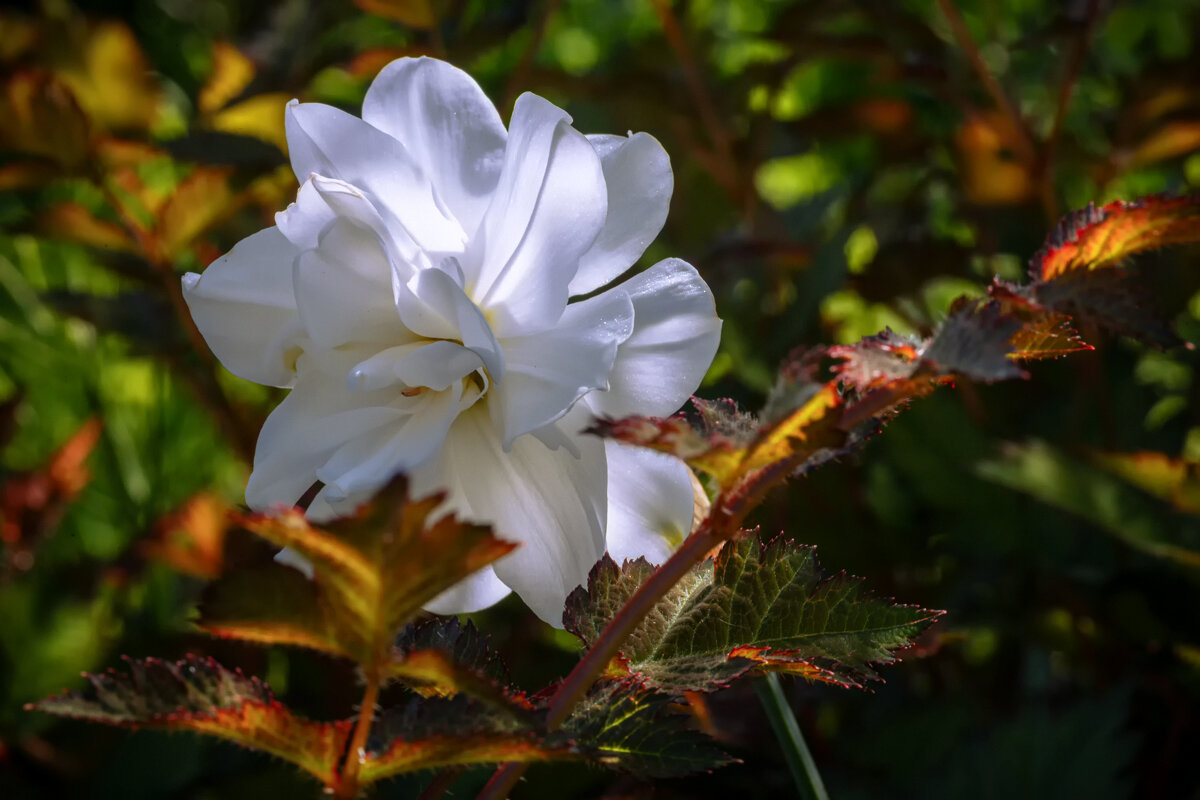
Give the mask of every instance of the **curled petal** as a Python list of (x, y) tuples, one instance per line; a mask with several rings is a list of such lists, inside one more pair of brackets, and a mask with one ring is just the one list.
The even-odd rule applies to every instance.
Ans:
[(262, 384), (282, 387), (291, 385), (295, 379), (294, 363), (303, 339), (297, 320), (297, 313), (292, 284), (292, 264), (299, 252), (274, 226), (243, 239), (228, 253), (215, 261), (201, 274), (189, 273), (183, 277), (183, 292), (194, 321), (215, 355), (228, 370), (239, 377)]
[[(448, 507), (468, 519), (491, 522), (498, 536), (522, 544), (517, 550), (494, 565), (495, 575), (518, 594), (545, 621), (561, 627), (562, 606), (569, 591), (586, 580), (589, 569), (603, 552), (607, 477), (603, 442), (593, 437), (570, 434), (580, 454), (575, 456), (566, 448), (550, 449), (534, 436), (519, 437), (506, 452), (485, 408), (477, 405), (460, 415), (450, 429), (440, 458), (435, 463), (412, 473), (413, 491), (418, 495), (449, 487)], [(556, 424), (568, 433), (585, 427), (587, 414), (585, 409)]]
[(353, 342), (379, 342), (396, 343), (411, 341), (414, 337), (402, 324), (393, 300), (391, 267), (378, 238), (373, 231), (345, 218), (339, 217), (330, 223), (320, 238), (319, 247), (302, 253), (295, 259), (294, 288), (296, 303), (304, 328), (318, 347), (334, 348)]
[(507, 134), (497, 111), (475, 81), (463, 71), (445, 62), (427, 58), (405, 58), (393, 62), (382, 70), (369, 88), (363, 103), (363, 120), (398, 140), (416, 163), (426, 171), (438, 198), (449, 208), (469, 237), (475, 232), (496, 186), (502, 165)]
[(407, 284), (407, 294), (398, 294), (398, 310), (409, 330), (432, 339), (456, 339), (480, 357), (494, 382), (501, 380), (505, 372), (505, 355), (487, 319), (477, 305), (473, 303), (453, 277), (441, 269), (434, 268), (419, 271), (412, 281)]
[(634, 308), (628, 297), (617, 289), (594, 298), (569, 305), (555, 327), (537, 335), (510, 338), (504, 341), (507, 369), (505, 378), (494, 390), (490, 403), (507, 449), (518, 436), (541, 428), (565, 415), (580, 397), (592, 390), (606, 388), (620, 344), (628, 339), (634, 327)]
[(677, 410), (699, 385), (718, 348), (721, 328), (711, 291), (693, 267), (678, 259), (666, 259), (609, 291), (626, 291), (632, 300), (635, 312), (634, 331), (618, 350), (607, 391), (593, 393), (587, 397), (596, 413), (614, 417), (634, 415), (666, 416)]
[(347, 383), (350, 389), (356, 391), (371, 391), (397, 385), (410, 388), (442, 391), (471, 373), (485, 366), (477, 354), (454, 342), (440, 340), (429, 342), (421, 342), (389, 348), (356, 365), (350, 373)]
[(502, 337), (533, 333), (553, 326), (567, 304), (569, 284), (577, 271), (579, 258), (594, 242), (606, 217), (607, 197), (599, 157), (584, 136), (570, 127), (567, 114), (543, 99), (526, 93), (518, 99), (513, 116), (503, 171), (481, 227), (483, 232), (473, 240), (463, 262), (468, 291), (491, 316), (497, 333)]
[(303, 184), (313, 174), (339, 179), (366, 192), (390, 222), (401, 227), (425, 250), (439, 252), (460, 252), (467, 239), (458, 222), (440, 210), (428, 178), (397, 140), (360, 119), (323, 103), (290, 103), (284, 120), (291, 162), (298, 180)]
[(593, 135), (587, 137), (599, 156), (607, 189), (608, 211), (604, 226), (594, 243), (581, 257), (578, 271), (572, 280), (569, 289), (571, 295), (587, 294), (611, 282), (632, 266), (660, 232), (667, 217), (673, 188), (673, 175), (668, 154), (655, 138), (644, 132), (629, 136)]
[(606, 546), (609, 554), (618, 563), (644, 556), (652, 563), (661, 564), (689, 533), (693, 520), (694, 500), (692, 478), (684, 462), (663, 453), (609, 441), (605, 443), (608, 468), (608, 521)]
[(246, 490), (246, 502), (254, 510), (264, 510), (277, 505), (292, 505), (316, 482), (318, 469), (343, 446), (360, 438), (381, 438), (381, 432), (399, 424), (407, 416), (402, 409), (386, 405), (391, 393), (350, 393), (341, 382), (331, 382), (322, 374), (305, 368), (305, 356), (300, 362), (301, 377), (292, 391), (267, 419), (260, 433), (255, 453), (254, 467)]

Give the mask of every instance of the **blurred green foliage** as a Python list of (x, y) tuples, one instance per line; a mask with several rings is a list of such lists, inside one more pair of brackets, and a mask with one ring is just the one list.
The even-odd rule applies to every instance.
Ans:
[[(372, 77), (392, 57), (424, 53), (446, 58), (475, 75), (506, 115), (519, 92), (535, 91), (568, 108), (582, 131), (648, 130), (671, 152), (677, 181), (671, 217), (644, 263), (672, 254), (691, 260), (714, 287), (726, 329), (703, 393), (761, 405), (780, 360), (796, 346), (851, 341), (885, 327), (926, 334), (960, 293), (977, 293), (993, 275), (1013, 279), (1063, 212), (1097, 200), (1193, 190), (1200, 181), (1200, 3), (1195, 0), (903, 0), (694, 0), (365, 0), (359, 3), (138, 0), (132, 3), (50, 1), (0, 11), (0, 343), (0, 797), (241, 798), (316, 790), (271, 760), (193, 738), (113, 733), (21, 711), (21, 704), (79, 682), (78, 674), (132, 656), (208, 652), (263, 676), (293, 705), (320, 719), (341, 715), (357, 696), (352, 673), (317, 656), (279, 649), (266, 654), (199, 636), (187, 622), (203, 579), (225, 564), (270, 557), (243, 540), (223, 541), (222, 508), (239, 503), (257, 428), (278, 397), (225, 375), (195, 338), (174, 294), (181, 272), (198, 268), (270, 219), (295, 191), (282, 148), (282, 104), (292, 96), (355, 108)], [(820, 547), (822, 563), (861, 575), (880, 593), (949, 613), (872, 694), (794, 683), (788, 687), (833, 798), (1192, 797), (1200, 786), (1200, 630), (1195, 507), (1096, 465), (1097, 452), (1162, 452), (1194, 479), (1200, 446), (1195, 350), (1158, 351), (1084, 330), (1098, 351), (1031, 367), (1032, 381), (944, 390), (908, 409), (853, 461), (831, 465), (793, 485), (759, 512), (759, 523)], [(744, 685), (711, 698), (711, 727), (742, 765), (654, 787), (657, 797), (783, 796), (791, 790), (786, 768)], [(569, 669), (575, 644), (509, 601), (478, 616), (524, 688), (537, 688)], [(1200, 277), (1194, 248), (1143, 257), (1141, 279), (1187, 342), (1200, 342)], [(572, 768), (538, 767), (515, 797), (600, 797), (609, 777)], [(416, 797), (421, 779), (388, 784), (378, 797)], [(487, 779), (487, 770), (467, 772), (454, 791), (467, 797)], [(73, 435), (99, 419), (94, 445)], [(650, 788), (621, 784), (622, 796), (649, 797)]]

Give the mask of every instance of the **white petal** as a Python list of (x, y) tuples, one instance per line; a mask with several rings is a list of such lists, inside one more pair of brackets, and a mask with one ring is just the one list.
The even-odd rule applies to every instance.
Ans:
[(346, 218), (339, 217), (330, 223), (322, 234), (317, 248), (303, 252), (296, 260), (294, 272), (294, 288), (297, 307), (305, 330), (318, 347), (333, 348), (354, 342), (376, 342), (401, 343), (415, 338), (403, 324), (393, 300), (391, 267), (378, 238), (374, 232)]
[(473, 372), (485, 366), (477, 354), (454, 342), (440, 340), (429, 342), (421, 342), (389, 348), (356, 365), (350, 373), (347, 384), (354, 391), (371, 391), (397, 385), (408, 388), (424, 388), (441, 391)]
[(346, 182), (366, 192), (388, 220), (402, 226), (423, 249), (431, 251), (460, 252), (467, 240), (460, 225), (439, 208), (430, 183), (421, 169), (397, 140), (360, 119), (330, 106), (316, 103), (293, 103), (286, 108), (285, 123), (290, 159), (298, 180), (303, 184), (313, 173)]
[(425, 610), (437, 614), (448, 614), (469, 613), (489, 607), (508, 595), (512, 590), (496, 576), (491, 565), (484, 567), (436, 597), (425, 606)]
[(505, 357), (488, 321), (479, 307), (474, 304), (454, 278), (439, 268), (421, 270), (407, 286), (408, 296), (398, 295), (398, 304), (400, 315), (409, 329), (425, 337), (439, 339), (457, 339), (481, 358), (494, 381), (502, 380), (505, 370)]
[(519, 436), (542, 427), (560, 418), (588, 391), (607, 388), (619, 345), (631, 335), (635, 321), (634, 308), (628, 297), (618, 290), (612, 290), (597, 297), (569, 305), (554, 328), (537, 335), (505, 339), (503, 343), (507, 367), (504, 379), (494, 389), (489, 401), (507, 448)]
[(624, 291), (630, 295), (635, 309), (634, 332), (619, 348), (612, 372), (609, 391), (591, 393), (587, 399), (597, 413), (617, 417), (633, 415), (665, 416), (675, 412), (700, 384), (716, 352), (720, 337), (721, 321), (716, 315), (714, 300), (710, 289), (693, 267), (678, 259), (667, 259), (617, 286), (613, 291)]
[(578, 268), (579, 257), (592, 245), (605, 220), (607, 199), (599, 157), (583, 135), (569, 127), (569, 117), (561, 110), (536, 95), (524, 94), (518, 99), (513, 116), (503, 171), (481, 227), (483, 236), (476, 235), (464, 260), (468, 293), (489, 313), (498, 336), (529, 334), (552, 326), (566, 306), (569, 285)]
[(305, 369), (305, 356), (300, 362), (301, 377), (292, 391), (267, 419), (260, 433), (255, 453), (254, 468), (246, 489), (246, 502), (252, 509), (263, 510), (278, 504), (293, 505), (317, 479), (317, 470), (340, 448), (359, 437), (376, 438), (382, 429), (397, 424), (404, 415), (400, 409), (386, 406), (387, 398), (375, 393), (350, 393), (341, 382), (330, 381), (326, 375)]
[(401, 142), (415, 162), (424, 168), (438, 196), (454, 215), (468, 236), (472, 235), (479, 224), (498, 179), (502, 165), (507, 134), (495, 107), (471, 77), (461, 70), (444, 62), (427, 58), (404, 58), (393, 62), (382, 70), (369, 88), (363, 103), (363, 119)]
[(428, 259), (403, 228), (397, 225), (388, 225), (378, 210), (359, 189), (343, 181), (313, 174), (300, 186), (296, 201), (274, 216), (278, 228), (300, 251), (317, 247), (321, 235), (336, 218), (349, 219), (374, 232), (379, 238), (400, 281), (411, 279), (415, 266), (428, 266)]
[(360, 436), (350, 439), (333, 453), (316, 471), (317, 478), (324, 482), (327, 501), (336, 505), (341, 500), (376, 491), (399, 472), (406, 472), (428, 461), (440, 448), (450, 425), (458, 414), (462, 386), (460, 381), (444, 391), (423, 393), (413, 405), (411, 414), (369, 436)]
[(688, 534), (692, 525), (694, 500), (692, 481), (687, 466), (681, 461), (663, 453), (609, 441), (605, 443), (608, 467), (608, 507), (607, 552), (619, 564), (643, 555), (654, 564), (662, 563)]
[(298, 250), (273, 226), (254, 234), (240, 242), (228, 253), (214, 261), (202, 274), (189, 273), (183, 277), (183, 293), (195, 322), (215, 355), (230, 372), (246, 380), (274, 386), (289, 386), (295, 379), (294, 363), (301, 332), (296, 324), (297, 313), (292, 284), (292, 266)]
[[(420, 496), (438, 489), (449, 489), (448, 506), (465, 518), (491, 524), (499, 537), (521, 543), (519, 548), (494, 565), (496, 575), (520, 596), (546, 622), (559, 626), (566, 594), (585, 581), (588, 571), (603, 552), (606, 509), (605, 489), (607, 480), (603, 442), (593, 437), (574, 436), (581, 456), (575, 457), (566, 449), (550, 450), (533, 436), (520, 437), (506, 453), (482, 403), (461, 414), (452, 425), (440, 458), (429, 468), (412, 473), (414, 495)], [(586, 426), (586, 410), (557, 423), (566, 432)]]
[(667, 217), (673, 188), (673, 175), (668, 154), (655, 138), (644, 132), (630, 136), (590, 135), (588, 139), (600, 157), (607, 189), (608, 213), (604, 227), (590, 249), (581, 257), (579, 269), (569, 287), (571, 296), (586, 294), (611, 282), (632, 266), (660, 232)]

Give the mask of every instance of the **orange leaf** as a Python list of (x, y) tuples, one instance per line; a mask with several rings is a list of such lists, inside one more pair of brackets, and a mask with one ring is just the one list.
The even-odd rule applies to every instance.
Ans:
[(154, 537), (143, 543), (142, 556), (163, 562), (180, 572), (202, 578), (212, 579), (220, 574), (223, 562), (223, 548), (226, 532), (229, 526), (229, 506), (214, 494), (202, 492), (191, 497), (178, 509), (160, 519), (156, 525)]
[(411, 28), (425, 30), (434, 27), (436, 20), (430, 0), (355, 0), (355, 4), (366, 12), (387, 18)]
[(186, 247), (207, 230), (234, 213), (238, 208), (229, 185), (230, 170), (200, 167), (196, 169), (173, 190), (159, 211), (156, 232), (160, 258), (169, 262), (180, 256)]
[(253, 62), (233, 45), (225, 41), (216, 41), (212, 47), (212, 67), (208, 79), (200, 91), (197, 100), (197, 108), (204, 115), (212, 114), (223, 107), (244, 90), (254, 77), (256, 70)]
[(115, 223), (98, 219), (85, 206), (72, 202), (64, 202), (51, 207), (41, 214), (37, 220), (37, 227), (46, 234), (99, 248), (129, 252), (136, 251), (136, 246), (123, 227)]
[(1138, 253), (1171, 245), (1200, 242), (1200, 196), (1171, 197), (1155, 196), (1132, 202), (1117, 200), (1098, 208), (1092, 204), (1065, 217), (1031, 262), (1031, 274), (1035, 280), (1045, 282), (1070, 274), (1119, 266), (1123, 260)]

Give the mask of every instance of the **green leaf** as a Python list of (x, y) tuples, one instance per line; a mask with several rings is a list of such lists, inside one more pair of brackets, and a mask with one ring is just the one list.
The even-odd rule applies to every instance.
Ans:
[(569, 736), (575, 747), (591, 761), (645, 778), (669, 778), (717, 768), (731, 763), (732, 759), (718, 748), (712, 739), (689, 726), (689, 717), (674, 710), (676, 706), (668, 695), (648, 690), (636, 679), (602, 682), (595, 687), (552, 737)]
[[(365, 667), (378, 667), (387, 661), (395, 632), (418, 614), (426, 603), (473, 572), (510, 552), (517, 545), (496, 539), (486, 526), (463, 523), (450, 514), (432, 519), (445, 497), (441, 493), (410, 502), (404, 478), (396, 478), (353, 516), (329, 523), (321, 529), (311, 525), (300, 510), (246, 516), (240, 521), (246, 529), (281, 547), (291, 548), (311, 562), (316, 598), (305, 597), (296, 582), (273, 576), (271, 586), (284, 593), (284, 602), (256, 605), (253, 585), (218, 587), (209, 603), (215, 614), (199, 623), (227, 636), (304, 645), (352, 657)], [(245, 604), (247, 614), (239, 619), (235, 606)]]
[[(640, 675), (651, 686), (670, 691), (712, 690), (749, 671), (786, 671), (842, 686), (857, 687), (876, 676), (871, 666), (893, 662), (893, 651), (906, 646), (943, 612), (893, 604), (863, 591), (861, 580), (843, 574), (822, 578), (812, 549), (779, 537), (766, 544), (750, 534), (741, 540), (725, 544), (715, 562), (705, 562), (686, 576), (662, 599), (625, 642), (619, 661), (610, 667), (610, 672)], [(654, 571), (642, 558), (619, 567), (607, 557), (592, 570), (587, 589), (579, 588), (568, 597), (564, 623), (589, 647), (623, 604)]]
[(87, 692), (70, 692), (34, 703), (25, 708), (63, 716), (123, 727), (190, 731), (211, 735), (277, 756), (302, 768), (327, 785), (335, 784), (336, 769), (352, 724), (347, 721), (330, 723), (316, 722), (296, 716), (276, 700), (264, 682), (227, 669), (210, 658), (190, 655), (179, 661), (125, 659), (128, 675), (114, 671), (99, 675), (85, 675), (91, 684)]
[(522, 693), (509, 688), (510, 681), (507, 670), (499, 656), (489, 645), (488, 637), (480, 632), (471, 622), (461, 623), (457, 617), (433, 618), (407, 627), (397, 637), (384, 673), (389, 677), (401, 679), (423, 694), (450, 695), (464, 693), (484, 702), (494, 710), (525, 718), (531, 706)]
[(1150, 500), (1116, 476), (1066, 456), (1044, 443), (1033, 442), (1023, 445), (1009, 444), (1000, 457), (980, 464), (978, 470), (983, 477), (999, 484), (1030, 495), (1049, 505), (1082, 517), (1127, 545), (1147, 554), (1170, 561), (1191, 571), (1200, 569), (1200, 542), (1182, 540), (1179, 524), (1172, 524)]

